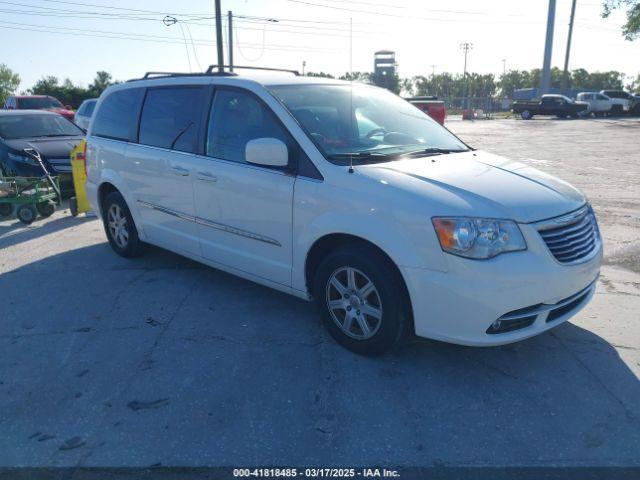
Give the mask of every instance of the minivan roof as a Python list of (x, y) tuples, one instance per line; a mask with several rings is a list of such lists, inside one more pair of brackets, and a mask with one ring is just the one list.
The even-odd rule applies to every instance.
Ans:
[(323, 84), (340, 84), (349, 85), (349, 81), (342, 80), (323, 77), (318, 77), (300, 76), (283, 72), (264, 70), (266, 71), (251, 71), (246, 73), (231, 75), (223, 75), (196, 73), (190, 74), (186, 73), (166, 74), (158, 73), (158, 76), (150, 76), (147, 78), (132, 79), (125, 83), (146, 84), (172, 84), (189, 83), (213, 83), (236, 84), (240, 85), (246, 82), (250, 82), (265, 85)]

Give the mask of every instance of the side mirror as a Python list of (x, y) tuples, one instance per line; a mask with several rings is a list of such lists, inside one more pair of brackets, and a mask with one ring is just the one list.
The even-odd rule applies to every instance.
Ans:
[(247, 163), (266, 166), (283, 167), (288, 165), (288, 149), (284, 142), (275, 138), (258, 138), (248, 142), (245, 149), (245, 159)]

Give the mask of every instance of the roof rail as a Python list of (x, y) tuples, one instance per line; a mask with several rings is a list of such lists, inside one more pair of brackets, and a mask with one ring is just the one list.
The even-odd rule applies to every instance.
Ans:
[(223, 65), (222, 66), (216, 65), (210, 65), (204, 74), (214, 75), (218, 75), (233, 74), (233, 72), (216, 71), (217, 69), (222, 68), (245, 69), (250, 70), (271, 71), (291, 73), (297, 76), (301, 75), (297, 70), (283, 69), (278, 68), (260, 67), (251, 66)]
[(154, 71), (146, 72), (144, 77), (127, 80), (129, 82), (156, 78), (175, 77), (210, 76), (237, 76), (237, 74), (231, 71), (223, 69), (235, 69), (267, 71), (286, 72), (298, 76), (301, 74), (296, 70), (263, 67), (222, 65), (221, 67), (224, 71), (218, 71), (219, 65), (210, 65), (205, 72), (186, 73), (184, 72), (176, 72)]

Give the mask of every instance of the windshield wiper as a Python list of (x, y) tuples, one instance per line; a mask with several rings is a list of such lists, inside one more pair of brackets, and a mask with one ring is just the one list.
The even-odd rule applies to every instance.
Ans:
[(402, 156), (423, 156), (443, 154), (457, 153), (470, 151), (465, 149), (448, 149), (436, 147), (430, 147), (430, 148), (408, 151), (403, 153)]

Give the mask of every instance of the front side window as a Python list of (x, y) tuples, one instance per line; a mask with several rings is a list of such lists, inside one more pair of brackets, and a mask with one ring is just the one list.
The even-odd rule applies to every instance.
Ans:
[(130, 141), (135, 140), (138, 114), (144, 90), (140, 88), (129, 88), (122, 90), (116, 91), (108, 95), (102, 102), (95, 119), (92, 124), (91, 135), (119, 140)]
[(432, 149), (445, 153), (468, 150), (465, 144), (423, 112), (405, 100), (383, 89), (364, 85), (310, 85), (281, 85), (269, 87), (271, 91), (288, 109), (330, 161), (341, 164), (349, 161), (349, 156), (357, 155), (361, 161), (386, 158), (411, 153), (416, 153)]
[(147, 145), (193, 153), (196, 153), (197, 137), (204, 104), (204, 95), (205, 89), (201, 87), (186, 87), (179, 87), (148, 89), (142, 110), (139, 134), (139, 143)]
[(234, 90), (220, 90), (216, 92), (209, 120), (207, 133), (206, 154), (208, 156), (241, 163), (245, 163), (245, 151), (247, 143), (251, 140), (266, 137), (275, 138), (289, 144), (287, 135), (270, 110), (257, 99), (250, 94)]
[(83, 135), (83, 131), (76, 126), (71, 122), (63, 117), (56, 115), (35, 114), (29, 115), (12, 115), (0, 116), (0, 138), (7, 139), (13, 139), (43, 137), (58, 137)]

